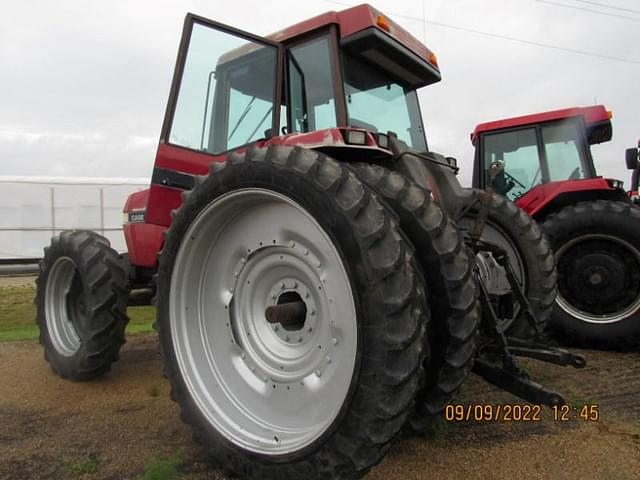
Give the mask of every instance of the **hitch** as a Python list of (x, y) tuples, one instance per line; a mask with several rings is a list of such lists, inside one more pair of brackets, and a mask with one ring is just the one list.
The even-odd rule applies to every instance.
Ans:
[(505, 322), (500, 320), (492, 304), (491, 297), (477, 267), (475, 272), (480, 293), (480, 300), (483, 311), (482, 319), (487, 337), (485, 342), (479, 349), (472, 371), (494, 385), (532, 403), (546, 405), (550, 407), (565, 404), (565, 399), (560, 393), (546, 388), (540, 384), (531, 380), (528, 374), (517, 365), (516, 357), (526, 357), (562, 366), (571, 366), (575, 368), (585, 368), (586, 360), (583, 356), (572, 353), (564, 349), (556, 348), (542, 343), (543, 335), (538, 326), (534, 315), (521, 286), (513, 274), (506, 252), (500, 247), (477, 240), (473, 250), (490, 252), (497, 262), (504, 268), (515, 298), (527, 316), (528, 321), (535, 331), (535, 340), (531, 341), (505, 336)]
[(564, 398), (560, 393), (547, 389), (543, 386), (531, 380), (525, 372), (521, 371), (513, 372), (506, 369), (502, 368), (491, 362), (477, 358), (474, 363), (473, 372), (481, 376), (484, 380), (525, 400), (534, 404), (545, 405), (551, 407), (567, 404)]
[[(545, 335), (536, 319), (535, 314), (512, 268), (508, 254), (504, 249), (481, 239), (489, 214), (492, 198), (498, 190), (496, 186), (504, 170), (504, 162), (496, 161), (489, 166), (489, 181), (485, 190), (468, 189), (462, 188), (453, 168), (446, 158), (432, 152), (419, 153), (411, 149), (389, 131), (389, 146), (394, 155), (395, 169), (432, 193), (446, 213), (453, 219), (460, 219), (473, 208), (475, 212), (474, 224), (467, 233), (465, 242), (476, 256), (475, 274), (482, 308), (482, 341), (478, 350), (473, 371), (494, 385), (530, 402), (550, 406), (564, 404), (565, 400), (560, 393), (549, 390), (530, 379), (528, 374), (517, 365), (516, 357), (526, 357), (558, 365), (582, 368), (587, 364), (584, 357), (547, 345)], [(508, 319), (513, 316), (514, 308), (505, 308), (505, 302), (519, 305), (534, 333), (532, 341), (507, 337), (505, 333), (509, 325)], [(501, 287), (486, 283), (482, 276), (478, 258), (480, 253), (488, 254), (504, 271), (511, 293)], [(494, 301), (499, 301), (495, 308)]]

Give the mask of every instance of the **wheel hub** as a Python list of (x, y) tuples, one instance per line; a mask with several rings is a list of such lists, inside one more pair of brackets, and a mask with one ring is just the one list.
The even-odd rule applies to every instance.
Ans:
[(618, 258), (610, 255), (602, 254), (590, 254), (583, 257), (576, 261), (569, 268), (568, 274), (577, 281), (570, 286), (574, 296), (581, 297), (586, 303), (604, 303), (615, 301), (615, 297), (620, 296), (620, 291), (624, 288), (625, 268)]
[(45, 299), (45, 317), (50, 339), (55, 350), (61, 355), (67, 357), (73, 356), (79, 349), (81, 345), (81, 341), (77, 331), (77, 319), (85, 313), (86, 308), (84, 303), (82, 285), (73, 260), (68, 257), (59, 257), (51, 268), (46, 286)]
[[(331, 324), (318, 326), (317, 321), (329, 307), (330, 298), (325, 295), (322, 286), (326, 281), (321, 262), (309, 249), (298, 241), (279, 241), (275, 243), (259, 242), (258, 248), (239, 264), (231, 279), (233, 295), (229, 303), (230, 319), (229, 334), (241, 351), (241, 358), (251, 373), (274, 388), (290, 389), (304, 384), (304, 379), (312, 374), (319, 379), (330, 365), (338, 343), (332, 344), (338, 333)], [(275, 307), (301, 302), (303, 306), (305, 315), (294, 315), (291, 322), (269, 322), (266, 313)]]
[(559, 248), (556, 254), (559, 276), (558, 282), (559, 292), (557, 302), (559, 306), (573, 316), (587, 322), (598, 323), (611, 323), (625, 318), (640, 307), (640, 252), (624, 240), (612, 236), (595, 234), (575, 238)]

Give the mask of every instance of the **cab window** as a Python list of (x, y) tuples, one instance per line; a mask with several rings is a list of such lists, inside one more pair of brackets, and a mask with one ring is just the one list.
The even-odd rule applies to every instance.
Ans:
[(535, 186), (543, 182), (540, 158), (537, 144), (535, 127), (517, 130), (483, 135), (484, 149), (484, 164), (488, 179), (489, 166), (496, 161), (502, 162), (504, 166), (504, 174), (496, 180), (496, 191), (513, 201)]
[(348, 121), (349, 126), (362, 128), (381, 133), (393, 132), (403, 141), (411, 147), (420, 151), (427, 150), (416, 90), (400, 83), (383, 69), (379, 67), (375, 67), (353, 55), (343, 54), (344, 83)]
[(543, 125), (541, 131), (549, 173), (549, 181), (577, 180), (587, 178), (587, 174), (583, 160), (582, 162), (581, 147), (582, 143), (578, 126), (575, 122), (562, 122), (562, 123)]

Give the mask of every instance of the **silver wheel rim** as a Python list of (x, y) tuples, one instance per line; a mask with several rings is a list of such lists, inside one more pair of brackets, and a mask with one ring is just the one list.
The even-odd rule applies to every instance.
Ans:
[[(605, 324), (619, 322), (640, 309), (640, 295), (629, 305), (622, 310), (613, 314), (605, 315), (597, 315), (577, 308), (564, 298), (559, 288), (556, 298), (556, 304), (564, 311), (568, 314), (580, 320), (588, 323)], [(640, 265), (640, 252), (633, 246), (627, 242), (619, 238), (612, 236), (600, 234), (591, 234), (575, 238), (566, 243), (559, 248), (556, 253), (556, 262), (558, 265), (562, 256), (572, 247), (581, 242), (592, 240), (607, 240), (618, 244), (630, 251)]]
[(52, 345), (59, 354), (68, 357), (74, 355), (80, 347), (81, 342), (68, 309), (68, 296), (71, 290), (72, 283), (76, 273), (76, 265), (70, 257), (60, 257), (54, 263), (48, 276), (45, 294), (45, 315), (47, 328)]
[[(267, 455), (280, 455), (298, 451), (319, 438), (331, 425), (341, 410), (349, 391), (356, 362), (357, 342), (356, 311), (348, 275), (339, 253), (328, 235), (306, 210), (286, 196), (269, 190), (249, 188), (225, 194), (206, 206), (191, 223), (184, 235), (175, 260), (170, 285), (169, 321), (175, 354), (184, 383), (201, 412), (212, 426), (232, 443), (244, 449)], [(265, 318), (265, 307), (277, 304), (285, 293), (303, 299), (307, 310), (304, 325), (293, 330), (268, 323)]]

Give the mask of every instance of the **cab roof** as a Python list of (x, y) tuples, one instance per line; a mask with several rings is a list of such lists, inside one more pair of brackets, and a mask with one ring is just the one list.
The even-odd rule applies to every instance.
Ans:
[[(341, 39), (371, 27), (377, 28), (393, 38), (417, 55), (437, 68), (433, 61), (435, 57), (428, 48), (406, 30), (369, 4), (362, 4), (340, 11), (330, 11), (293, 25), (267, 36), (271, 41), (284, 42), (319, 28), (333, 24), (337, 25)], [(381, 25), (386, 25), (386, 29)]]
[(475, 145), (477, 139), (480, 134), (485, 132), (517, 127), (582, 116), (586, 126), (603, 122), (609, 122), (611, 115), (603, 105), (596, 105), (585, 107), (574, 107), (521, 116), (513, 117), (495, 121), (478, 124), (471, 134), (471, 142)]

